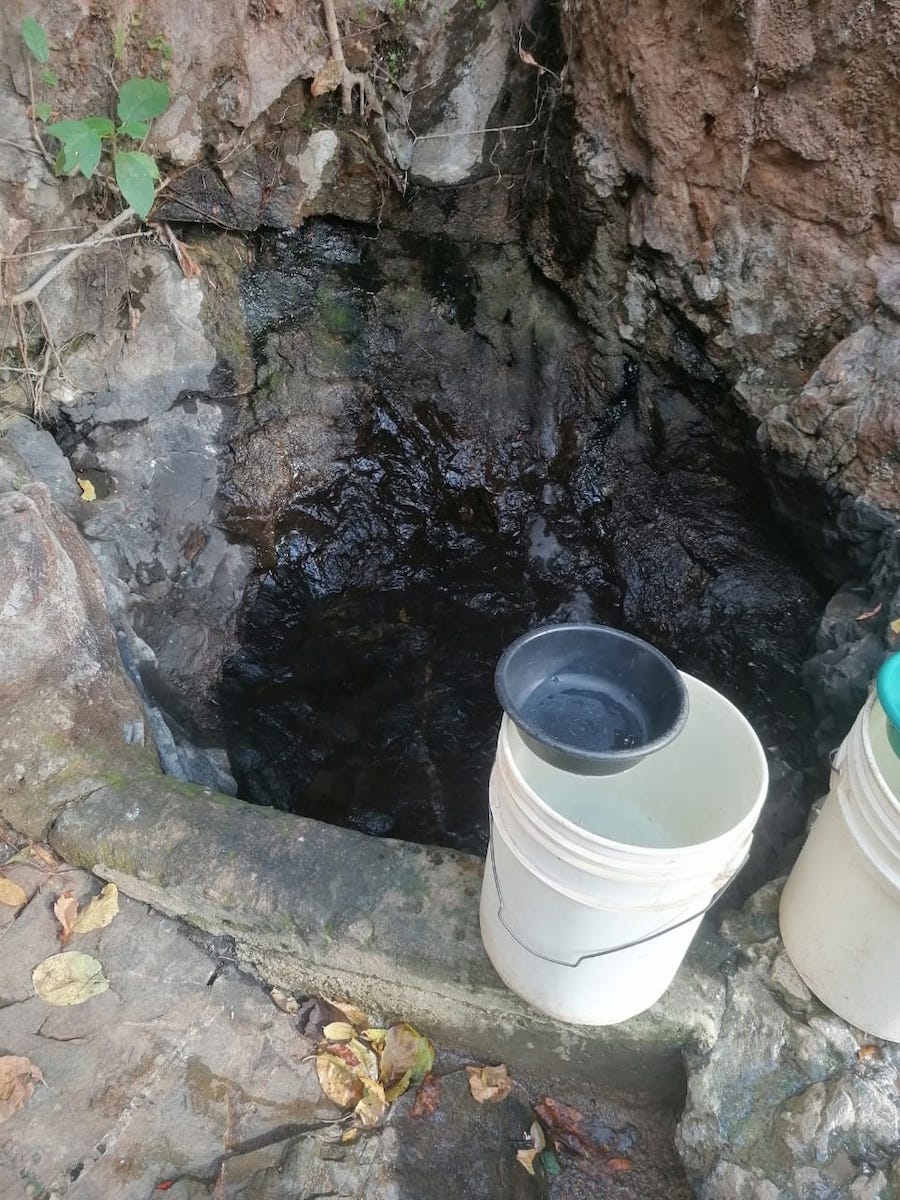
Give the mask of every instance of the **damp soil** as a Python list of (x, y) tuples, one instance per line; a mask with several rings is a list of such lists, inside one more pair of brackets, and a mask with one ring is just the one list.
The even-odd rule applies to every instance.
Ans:
[[(240, 649), (226, 666), (221, 697), (230, 758), (244, 797), (374, 834), (483, 852), (486, 846), (488, 777), (501, 713), (492, 687), (495, 665), (504, 648), (523, 631), (549, 621), (587, 620), (608, 623), (645, 637), (738, 703), (756, 725), (769, 756), (774, 786), (745, 886), (767, 879), (802, 830), (805, 812), (823, 782), (800, 672), (824, 599), (820, 579), (768, 510), (753, 450), (729, 415), (727, 395), (691, 394), (662, 385), (632, 363), (624, 387), (601, 404), (584, 395), (581, 409), (535, 402), (512, 432), (472, 419), (485, 348), (493, 344), (478, 305), (487, 284), (454, 253), (415, 246), (416, 263), (363, 263), (347, 249), (354, 235), (332, 229), (325, 264), (305, 242), (304, 272), (282, 264), (250, 284), (259, 343), (271, 356), (271, 330), (313, 323), (323, 295), (331, 336), (338, 311), (353, 325), (342, 333), (364, 387), (353, 416), (353, 432), (320, 485), (298, 489), (277, 517), (273, 552), (245, 609)], [(439, 357), (441, 327), (454, 339), (455, 367), (437, 386), (410, 385), (410, 346), (399, 341), (385, 355), (377, 300), (389, 274), (417, 279), (432, 313), (440, 316), (422, 350)], [(469, 368), (462, 331), (472, 340)], [(276, 302), (266, 316), (266, 294)]]

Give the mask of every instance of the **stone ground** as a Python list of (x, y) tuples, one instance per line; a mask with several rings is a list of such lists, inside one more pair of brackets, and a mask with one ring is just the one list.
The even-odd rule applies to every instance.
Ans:
[[(265, 987), (237, 968), (225, 939), (203, 939), (180, 922), (120, 894), (120, 912), (105, 929), (74, 936), (68, 947), (91, 955), (101, 962), (110, 989), (76, 1006), (52, 1006), (35, 993), (31, 975), (36, 965), (60, 950), (53, 904), (69, 888), (84, 903), (102, 883), (85, 871), (28, 858), (8, 861), (26, 840), (0, 829), (0, 862), (5, 876), (23, 887), (29, 902), (18, 910), (0, 904), (0, 1055), (25, 1055), (44, 1076), (23, 1108), (6, 1117), (0, 1102), (0, 1195), (5, 1200), (128, 1200), (165, 1194), (175, 1200), (209, 1197), (249, 1200), (446, 1200), (542, 1197), (548, 1190), (515, 1163), (515, 1146), (533, 1119), (529, 1102), (543, 1092), (539, 1080), (517, 1081), (508, 1099), (479, 1106), (471, 1099), (461, 1057), (439, 1051), (436, 1069), (442, 1080), (440, 1102), (434, 1115), (415, 1117), (410, 1093), (396, 1102), (382, 1128), (343, 1145), (341, 1114), (320, 1092), (312, 1059), (314, 1045), (299, 1033), (296, 1019), (277, 1009)], [(554, 1096), (617, 1128), (632, 1122), (638, 1131), (631, 1172), (591, 1180), (569, 1168), (552, 1183), (552, 1200), (683, 1200), (691, 1195), (673, 1146), (674, 1115), (603, 1091), (603, 1080), (597, 1080), (598, 1093)]]

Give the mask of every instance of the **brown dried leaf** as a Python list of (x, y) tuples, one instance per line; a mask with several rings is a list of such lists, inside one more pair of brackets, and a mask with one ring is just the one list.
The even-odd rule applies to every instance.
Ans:
[(535, 67), (539, 70), (544, 70), (541, 66), (528, 51), (525, 50), (520, 46), (518, 51), (520, 59), (524, 64)]
[(345, 1015), (347, 1021), (357, 1029), (364, 1031), (369, 1024), (369, 1020), (366, 1014), (359, 1008), (353, 1004), (334, 1001), (333, 1005)]
[(43, 1081), (42, 1072), (28, 1058), (20, 1056), (0, 1056), (0, 1124), (25, 1106), (33, 1093), (35, 1084)]
[(415, 1099), (408, 1114), (412, 1118), (416, 1118), (434, 1115), (440, 1103), (441, 1091), (441, 1082), (439, 1077), (429, 1073), (423, 1080), (419, 1088)]
[(27, 895), (23, 889), (17, 884), (4, 876), (0, 876), (0, 904), (15, 908), (18, 908), (27, 903)]
[(633, 1164), (631, 1159), (624, 1157), (613, 1157), (605, 1161), (605, 1169), (610, 1172), (626, 1172), (632, 1169)]
[(317, 1042), (321, 1040), (324, 1026), (332, 1022), (342, 1020), (344, 1015), (339, 1008), (326, 999), (319, 997), (312, 997), (299, 1006), (297, 1025), (300, 1033), (312, 1041)]
[(859, 622), (869, 619), (879, 614), (882, 609), (882, 603), (880, 602), (873, 607), (857, 615), (855, 619)]
[(589, 1128), (581, 1111), (545, 1095), (532, 1107), (553, 1141), (558, 1151), (565, 1151), (573, 1156), (572, 1165), (580, 1172), (590, 1178), (599, 1179), (611, 1173), (629, 1171), (633, 1165), (624, 1152), (632, 1145), (636, 1131), (630, 1126), (617, 1130), (593, 1121)]
[(81, 934), (101, 929), (109, 925), (119, 911), (117, 886), (113, 883), (107, 883), (98, 895), (91, 900), (73, 923), (72, 932)]
[(59, 940), (61, 945), (65, 945), (71, 937), (78, 914), (78, 902), (71, 890), (67, 890), (58, 897), (54, 905), (54, 913), (60, 925)]
[(354, 1108), (354, 1114), (362, 1126), (369, 1127), (377, 1125), (387, 1110), (388, 1104), (384, 1090), (379, 1082), (370, 1078), (362, 1078), (363, 1096)]
[(359, 1137), (359, 1129), (355, 1126), (344, 1131), (341, 1136), (341, 1143), (345, 1144), (354, 1142)]
[(411, 1077), (411, 1070), (407, 1070), (398, 1080), (386, 1089), (385, 1094), (389, 1103), (392, 1103), (409, 1089)]
[(487, 1066), (483, 1067), (467, 1066), (466, 1069), (471, 1093), (476, 1102), (481, 1103), (502, 1101), (508, 1096), (512, 1083), (505, 1065), (501, 1064), (497, 1066)]
[(857, 1058), (860, 1063), (868, 1063), (881, 1057), (881, 1048), (875, 1044), (867, 1044), (860, 1047), (857, 1052)]
[(536, 1147), (532, 1149), (521, 1149), (517, 1151), (516, 1157), (516, 1161), (522, 1165), (530, 1175), (535, 1175), (534, 1164), (534, 1160), (540, 1152)]
[(316, 1055), (316, 1070), (323, 1093), (338, 1106), (345, 1109), (354, 1108), (363, 1097), (363, 1088), (362, 1079), (353, 1068), (337, 1055), (327, 1052)]
[(320, 96), (336, 89), (342, 83), (344, 64), (336, 59), (330, 59), (314, 77), (311, 87), (311, 93), (314, 98)]
[(890, 627), (891, 631), (895, 634), (900, 634), (900, 618), (896, 618), (890, 622)]
[(275, 1005), (283, 1012), (289, 1015), (294, 1015), (298, 1013), (299, 1009), (299, 1003), (295, 997), (284, 992), (278, 988), (273, 988), (270, 993), (270, 997)]

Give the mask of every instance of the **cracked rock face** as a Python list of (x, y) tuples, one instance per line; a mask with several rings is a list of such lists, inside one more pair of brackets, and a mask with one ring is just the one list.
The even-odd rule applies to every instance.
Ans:
[(728, 968), (728, 994), (719, 1038), (711, 1052), (690, 1058), (687, 1102), (677, 1135), (680, 1152), (700, 1200), (791, 1200), (795, 1197), (814, 1197), (818, 1200), (894, 1200), (900, 1193), (900, 1109), (897, 1086), (900, 1046), (879, 1042), (833, 1015), (816, 1000), (794, 969), (778, 936), (777, 911), (782, 881), (772, 882), (751, 898), (741, 913), (726, 918), (722, 931), (733, 952)]

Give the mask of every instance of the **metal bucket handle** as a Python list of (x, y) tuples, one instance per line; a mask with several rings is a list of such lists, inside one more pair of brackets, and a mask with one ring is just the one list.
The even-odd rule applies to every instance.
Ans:
[(745, 864), (749, 856), (749, 846), (740, 862), (717, 891), (705, 907), (689, 916), (634, 940), (601, 950), (580, 955), (574, 962), (557, 959), (534, 950), (522, 940), (503, 918), (503, 899), (495, 860), (493, 819), (491, 819), (491, 835), (489, 845), (492, 871), (499, 902), (497, 915), (499, 922), (516, 943), (532, 956), (555, 965), (576, 968), (584, 961), (616, 953), (642, 945), (684, 926), (704, 916), (718, 901)]

